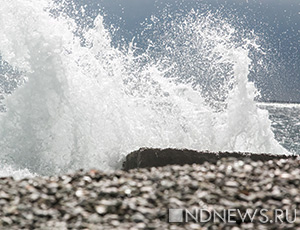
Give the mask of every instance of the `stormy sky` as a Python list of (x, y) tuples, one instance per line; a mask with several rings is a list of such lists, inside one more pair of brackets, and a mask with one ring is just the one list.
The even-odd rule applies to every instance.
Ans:
[(214, 12), (219, 11), (222, 15), (228, 19), (234, 19), (240, 26), (242, 25), (245, 29), (252, 30), (264, 40), (264, 48), (267, 49), (271, 57), (269, 57), (269, 72), (260, 73), (268, 76), (254, 76), (256, 84), (262, 94), (262, 99), (268, 101), (281, 101), (300, 102), (300, 0), (197, 0), (90, 0), (86, 1), (80, 0), (76, 0), (77, 5), (87, 5), (88, 12), (92, 17), (96, 15), (100, 9), (104, 15), (106, 26), (114, 25), (120, 28), (114, 39), (124, 38), (128, 41), (137, 36), (143, 28), (142, 23), (153, 15), (159, 17), (166, 8), (171, 12), (189, 12), (192, 8), (201, 12), (210, 11)]
[[(254, 80), (262, 96), (261, 100), (268, 101), (300, 102), (300, 0), (74, 0), (75, 8), (86, 5), (86, 15), (93, 19), (100, 13), (104, 16), (104, 21), (107, 28), (112, 25), (116, 28), (120, 28), (113, 34), (113, 42), (118, 45), (122, 39), (127, 43), (134, 37), (138, 37), (141, 32), (144, 28), (143, 22), (147, 21), (153, 15), (159, 18), (166, 9), (171, 13), (175, 14), (178, 12), (183, 15), (193, 9), (203, 12), (211, 11), (221, 13), (224, 18), (234, 22), (234, 24), (238, 24), (238, 28), (243, 28), (247, 30), (251, 30), (263, 40), (263, 48), (268, 51), (266, 66), (267, 71), (262, 71), (252, 74), (249, 78)], [(144, 45), (142, 40), (136, 40), (142, 48)], [(71, 12), (71, 0), (66, 0)]]

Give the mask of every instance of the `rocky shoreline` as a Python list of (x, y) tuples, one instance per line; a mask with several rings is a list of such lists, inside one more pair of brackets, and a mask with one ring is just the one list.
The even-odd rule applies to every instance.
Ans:
[[(85, 171), (78, 171), (74, 173), (57, 177), (37, 177), (29, 179), (15, 180), (11, 178), (0, 178), (0, 229), (132, 229), (232, 229), (236, 230), (243, 229), (300, 229), (300, 179), (299, 158), (274, 159), (265, 161), (252, 159), (248, 157), (240, 158), (232, 157), (222, 158), (213, 163), (208, 161), (198, 164), (180, 166), (176, 165), (138, 169), (126, 171), (103, 172), (95, 170)], [(201, 209), (222, 211), (232, 209), (244, 212), (248, 209), (255, 210), (267, 209), (265, 214), (269, 219), (268, 223), (262, 223), (258, 214), (252, 222), (248, 217), (243, 221), (236, 215), (233, 223), (218, 221), (198, 222), (191, 219), (186, 223), (169, 223), (169, 209), (187, 209), (191, 211)], [(291, 212), (290, 221), (280, 218), (284, 222), (279, 221), (271, 223), (274, 219), (274, 213), (275, 209), (288, 210), (297, 210), (295, 221)]]

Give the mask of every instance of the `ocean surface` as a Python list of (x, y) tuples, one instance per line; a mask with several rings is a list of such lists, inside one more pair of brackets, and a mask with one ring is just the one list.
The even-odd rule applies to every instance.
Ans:
[(259, 103), (259, 107), (266, 109), (269, 111), (272, 128), (276, 139), (281, 145), (292, 153), (300, 155), (300, 104), (278, 103)]
[(142, 147), (164, 148), (168, 147), (215, 151), (236, 151), (258, 153), (287, 154), (299, 154), (299, 104), (257, 104), (256, 100), (259, 96), (259, 90), (251, 76), (255, 74), (271, 74), (264, 63), (267, 56), (262, 38), (219, 13), (209, 11), (202, 13), (193, 9), (186, 13), (175, 13), (163, 12), (159, 19), (155, 15), (143, 25), (145, 29), (140, 33), (139, 40), (143, 40), (143, 47), (133, 40), (127, 43), (122, 39), (118, 42), (114, 37), (114, 27), (105, 23), (103, 17), (100, 13), (87, 24), (77, 18), (85, 18), (85, 8), (71, 10), (62, 3), (45, 0), (22, 0), (8, 1), (0, 0), (0, 35), (2, 111), (0, 115), (0, 176), (56, 175), (81, 168), (86, 169), (95, 168), (103, 170), (112, 170), (120, 168), (122, 161), (127, 154)]

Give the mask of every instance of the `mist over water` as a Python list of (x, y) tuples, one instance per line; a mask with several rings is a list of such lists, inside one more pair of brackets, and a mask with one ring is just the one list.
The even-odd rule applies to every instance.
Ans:
[[(0, 158), (2, 167), (26, 170), (42, 175), (57, 174), (81, 168), (98, 168), (103, 170), (119, 168), (123, 159), (129, 152), (144, 147), (169, 147), (216, 151), (243, 151), (259, 153), (287, 154), (288, 152), (275, 140), (267, 110), (258, 109), (254, 100), (258, 93), (253, 83), (248, 80), (251, 62), (249, 53), (259, 49), (255, 35), (248, 33), (240, 33), (234, 24), (225, 21), (219, 15), (210, 13), (204, 14), (192, 11), (187, 15), (174, 15), (162, 22), (153, 17), (151, 23), (145, 26), (144, 35), (147, 35), (147, 26), (154, 28), (154, 33), (146, 40), (148, 49), (141, 51), (133, 42), (125, 46), (116, 47), (112, 45), (112, 33), (107, 29), (110, 25), (104, 25), (102, 16), (98, 15), (91, 26), (82, 30), (82, 25), (77, 25), (75, 20), (63, 13), (63, 6), (44, 0), (22, 0), (6, 1), (0, 0), (0, 51), (2, 58), (20, 74), (25, 83), (5, 98), (6, 111), (0, 115)], [(160, 39), (154, 39), (156, 30)]]

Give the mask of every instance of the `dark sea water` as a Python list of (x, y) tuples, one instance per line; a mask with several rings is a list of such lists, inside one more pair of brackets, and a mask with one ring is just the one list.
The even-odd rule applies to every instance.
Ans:
[(275, 137), (278, 142), (292, 153), (300, 154), (300, 104), (295, 104), (273, 103), (260, 103), (260, 107), (267, 109), (269, 112), (272, 123), (272, 129), (275, 135)]

